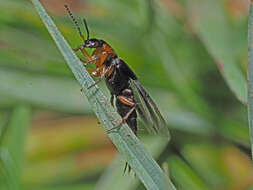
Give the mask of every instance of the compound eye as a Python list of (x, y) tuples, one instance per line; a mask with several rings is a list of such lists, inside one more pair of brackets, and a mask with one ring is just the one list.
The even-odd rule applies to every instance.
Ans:
[(87, 40), (84, 45), (85, 47), (90, 48), (94, 47), (94, 45), (95, 43), (91, 41), (89, 41)]

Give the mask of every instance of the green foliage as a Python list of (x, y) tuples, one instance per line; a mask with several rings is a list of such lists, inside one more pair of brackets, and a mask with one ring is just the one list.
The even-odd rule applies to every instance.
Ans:
[[(157, 0), (126, 0), (92, 0), (90, 1), (68, 1), (71, 9), (78, 20), (83, 17), (87, 18), (91, 36), (108, 42), (122, 59), (135, 71), (141, 84), (146, 88), (161, 110), (171, 131), (171, 143), (167, 145), (152, 138), (146, 142), (142, 122), (138, 120), (138, 137), (146, 144), (148, 151), (154, 145), (159, 164), (164, 166), (173, 183), (181, 190), (198, 189), (220, 189), (247, 190), (252, 188), (253, 174), (252, 163), (249, 155), (252, 138), (252, 63), (252, 36), (251, 32), (252, 12), (252, 4), (249, 20), (249, 68), (248, 73), (249, 83), (248, 100), (250, 132), (249, 136), (247, 114), (247, 83), (246, 79), (248, 54), (247, 47), (247, 35), (248, 9), (246, 1), (192, 0)], [(68, 190), (93, 189), (104, 183), (108, 189), (119, 188), (145, 189), (133, 173), (123, 175), (124, 159), (117, 159), (106, 171), (105, 169), (115, 156), (116, 151), (95, 118), (92, 109), (84, 95), (87, 91), (81, 92), (78, 84), (40, 19), (31, 2), (26, 0), (0, 0), (0, 151), (0, 189), (45, 189)], [(54, 20), (56, 25), (73, 48), (81, 44), (81, 40), (71, 20), (64, 9), (62, 1), (41, 1)], [(78, 62), (75, 67), (81, 75), (90, 78), (81, 84), (86, 86), (93, 81)], [(104, 94), (103, 101), (107, 102), (110, 96), (103, 82), (99, 86)], [(124, 126), (117, 135), (131, 132)], [(89, 95), (89, 102), (96, 98), (93, 93)], [(102, 106), (115, 112), (109, 105), (103, 103)], [(29, 123), (32, 116), (32, 128), (27, 128)], [(129, 148), (119, 151), (125, 155)], [(136, 141), (132, 134), (128, 139)], [(72, 55), (71, 50), (65, 49)], [(96, 108), (102, 105), (95, 104)]]
[(169, 161), (168, 159), (170, 169), (171, 169), (172, 176), (171, 176), (173, 180), (177, 183), (181, 189), (198, 190), (209, 190), (208, 186), (205, 184), (199, 176), (195, 174), (193, 170), (178, 157), (177, 156), (176, 156), (169, 157)]
[[(41, 18), (57, 45), (76, 78), (82, 87), (92, 107), (98, 118), (105, 130), (109, 131), (119, 124), (121, 121), (120, 117), (113, 109), (109, 102), (105, 98), (101, 91), (96, 87), (89, 89), (87, 88), (95, 83), (91, 78), (87, 71), (84, 70), (82, 65), (62, 36), (51, 19), (47, 14), (42, 6), (38, 0), (33, 0), (33, 3)], [(109, 136), (121, 154), (123, 154), (131, 168), (134, 170), (144, 185), (149, 189), (175, 189), (169, 180), (167, 180), (162, 171), (135, 136), (131, 130), (126, 124), (123, 124), (118, 133), (109, 133)]]
[[(246, 82), (245, 77), (241, 71), (236, 63), (236, 59), (235, 48), (237, 45), (234, 40), (231, 32), (232, 28), (228, 23), (228, 19), (226, 19), (225, 13), (221, 5), (221, 2), (216, 0), (212, 1), (204, 0), (194, 0), (189, 3), (191, 19), (193, 24), (194, 29), (204, 43), (206, 47), (213, 56), (220, 71), (226, 81), (228, 85), (235, 94), (239, 100), (246, 104), (247, 102), (247, 86)], [(209, 10), (211, 6), (215, 11), (215, 15)]]
[(10, 120), (8, 127), (8, 133), (4, 135), (6, 139), (1, 143), (0, 152), (1, 173), (3, 177), (2, 181), (3, 180), (6, 184), (5, 188), (10, 189), (16, 190), (21, 189), (20, 175), (21, 176), (24, 163), (24, 149), (25, 139), (28, 129), (30, 121), (30, 117), (31, 117), (29, 108), (21, 106), (15, 109)]
[[(124, 164), (122, 158), (123, 157), (117, 156), (115, 160), (113, 162), (104, 173), (101, 177), (97, 184), (96, 189), (99, 190), (107, 189), (116, 190), (120, 187), (125, 190), (129, 190), (134, 189), (139, 185), (138, 180), (133, 176), (128, 177), (130, 178), (126, 178), (125, 175), (122, 175), (122, 171), (124, 170)], [(143, 139), (142, 139), (145, 146), (149, 152), (151, 152), (152, 156), (157, 159), (157, 158), (161, 153), (165, 147), (167, 143), (162, 138), (149, 136)], [(117, 178), (117, 181), (114, 180)]]

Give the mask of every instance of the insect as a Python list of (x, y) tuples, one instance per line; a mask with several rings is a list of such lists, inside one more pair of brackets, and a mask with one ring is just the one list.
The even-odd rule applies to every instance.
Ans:
[[(89, 31), (87, 23), (84, 18), (83, 21), (87, 34), (87, 38), (85, 39), (77, 22), (67, 5), (64, 5), (66, 9), (76, 26), (78, 30), (79, 34), (83, 41), (83, 44), (74, 49), (74, 51), (81, 51), (85, 58), (85, 60), (80, 59), (84, 65), (91, 64), (95, 64), (97, 68), (93, 69), (87, 68), (88, 71), (91, 75), (99, 78), (94, 84), (89, 87), (90, 88), (97, 84), (105, 77), (106, 84), (111, 94), (110, 102), (113, 107), (115, 101), (116, 105), (117, 111), (122, 118), (121, 124), (126, 122), (136, 136), (137, 134), (137, 112), (144, 122), (150, 132), (158, 133), (169, 138), (170, 137), (167, 125), (157, 106), (143, 87), (139, 82), (136, 75), (124, 61), (118, 57), (116, 53), (109, 44), (107, 44), (104, 40), (100, 40), (95, 38), (89, 39)], [(91, 48), (95, 49), (90, 57), (85, 48)], [(124, 174), (127, 168), (130, 173), (131, 168), (126, 162), (124, 172)], [(116, 99), (114, 102), (114, 97)]]
[[(139, 82), (137, 76), (123, 60), (118, 57), (116, 53), (109, 44), (102, 40), (94, 38), (90, 39), (89, 36), (89, 31), (87, 23), (84, 18), (83, 21), (87, 34), (86, 40), (81, 31), (80, 27), (71, 12), (67, 5), (64, 5), (66, 9), (76, 26), (78, 30), (79, 34), (83, 41), (83, 44), (74, 49), (74, 51), (81, 51), (85, 58), (85, 60), (80, 59), (84, 65), (91, 64), (95, 64), (97, 68), (93, 69), (87, 68), (88, 72), (93, 76), (99, 78), (94, 84), (89, 87), (90, 88), (97, 84), (105, 77), (106, 84), (111, 94), (110, 100), (112, 105), (116, 104), (117, 111), (122, 118), (122, 123), (126, 122), (136, 136), (137, 134), (137, 112), (144, 122), (150, 132), (158, 133), (164, 136), (169, 137), (169, 133), (167, 125), (157, 106), (143, 87)], [(91, 56), (87, 53), (86, 48), (93, 48), (94, 50)]]

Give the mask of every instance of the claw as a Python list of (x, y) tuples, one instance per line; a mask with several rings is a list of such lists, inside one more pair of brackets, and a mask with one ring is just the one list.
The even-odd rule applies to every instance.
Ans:
[(76, 52), (81, 49), (80, 46), (76, 48), (72, 48), (73, 51)]
[(128, 168), (128, 173), (129, 175), (131, 171), (131, 167), (130, 166), (126, 161), (123, 173), (123, 176), (126, 172), (127, 168)]
[(126, 121), (123, 121), (123, 118), (119, 125), (116, 126), (106, 131), (108, 133), (110, 133), (116, 130), (117, 128), (117, 132), (122, 126), (122, 124)]

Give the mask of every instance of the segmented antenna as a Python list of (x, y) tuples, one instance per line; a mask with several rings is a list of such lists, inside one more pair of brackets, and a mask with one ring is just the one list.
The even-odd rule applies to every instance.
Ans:
[(89, 31), (86, 19), (84, 17), (83, 21), (87, 32), (87, 41), (89, 38)]
[[(65, 8), (73, 21), (78, 31), (80, 36), (85, 43), (85, 39), (82, 33), (79, 25), (72, 13), (69, 8), (68, 5), (64, 5)], [(87, 31), (87, 28), (86, 29)]]

